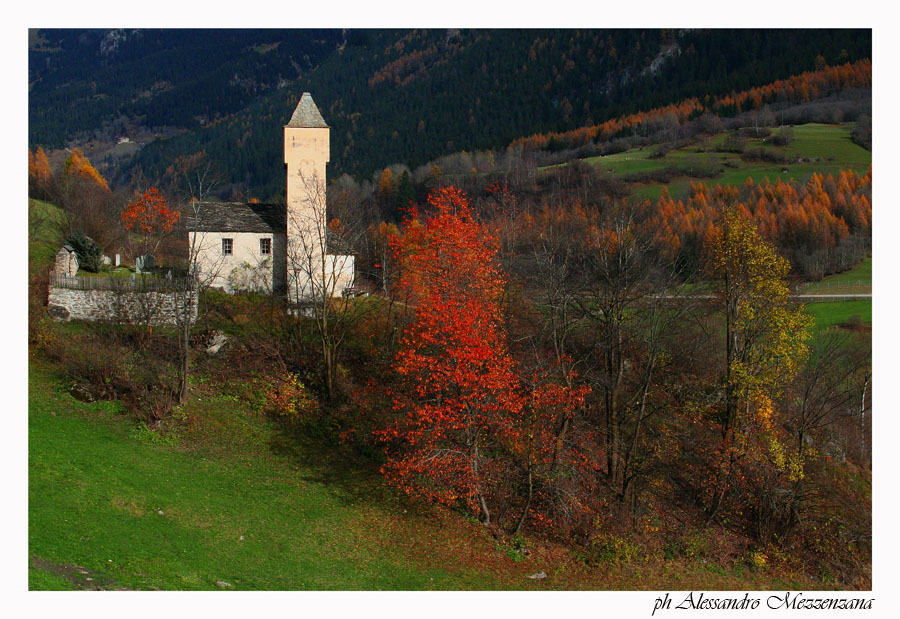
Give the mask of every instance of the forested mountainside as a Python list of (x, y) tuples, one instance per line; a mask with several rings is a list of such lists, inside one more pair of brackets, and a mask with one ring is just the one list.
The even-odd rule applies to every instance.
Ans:
[[(871, 56), (871, 32), (851, 30), (401, 30), (278, 30), (76, 31), (44, 30), (32, 32), (29, 71), (30, 146), (60, 147), (79, 145), (120, 185), (138, 168), (152, 181), (178, 156), (205, 150), (227, 184), (240, 184), (246, 192), (264, 199), (279, 197), (283, 189), (280, 131), (302, 91), (311, 91), (332, 131), (331, 174), (347, 173), (366, 177), (388, 164), (399, 162), (414, 166), (454, 151), (504, 147), (517, 138), (534, 134), (565, 131), (691, 97), (720, 96), (817, 68)], [(140, 145), (111, 166), (115, 139), (128, 134)]]
[(44, 30), (29, 32), (29, 141), (48, 147), (61, 147), (72, 141), (94, 136), (106, 129), (116, 136), (138, 126), (151, 130), (164, 128), (195, 129), (244, 108), (253, 100), (304, 75), (339, 45), (344, 38), (340, 30), (304, 30), (301, 37), (284, 30), (192, 30), (188, 29), (144, 30)]

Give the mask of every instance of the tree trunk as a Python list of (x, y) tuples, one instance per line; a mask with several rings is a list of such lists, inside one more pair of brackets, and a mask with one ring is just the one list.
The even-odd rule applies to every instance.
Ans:
[(518, 535), (522, 528), (528, 514), (533, 495), (533, 476), (531, 468), (529, 466), (528, 477), (528, 497), (521, 516), (515, 529), (513, 535)]

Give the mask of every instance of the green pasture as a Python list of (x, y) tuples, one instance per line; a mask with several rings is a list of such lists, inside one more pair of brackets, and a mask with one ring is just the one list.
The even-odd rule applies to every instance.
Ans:
[[(689, 168), (693, 165), (718, 168), (721, 172), (716, 178), (697, 178), (693, 181), (713, 185), (726, 184), (740, 186), (750, 177), (756, 182), (783, 180), (805, 181), (814, 173), (835, 174), (841, 170), (852, 169), (859, 173), (865, 173), (871, 164), (871, 153), (853, 142), (849, 137), (855, 125), (851, 123), (835, 125), (810, 123), (793, 127), (794, 140), (785, 148), (770, 146), (770, 142), (779, 127), (772, 128), (772, 134), (766, 138), (751, 138), (746, 141), (746, 149), (766, 148), (784, 153), (788, 160), (784, 165), (761, 161), (743, 161), (738, 154), (714, 152), (714, 148), (724, 142), (728, 133), (719, 134), (700, 144), (694, 144), (668, 153), (660, 159), (651, 159), (650, 155), (656, 151), (656, 146), (647, 146), (601, 157), (592, 157), (584, 160), (615, 176), (661, 169), (673, 165)], [(636, 183), (632, 186), (635, 197), (657, 200), (664, 185), (656, 183)], [(691, 179), (684, 177), (665, 184), (672, 197), (682, 197), (687, 193)]]
[(860, 300), (834, 301), (825, 301), (805, 304), (805, 311), (813, 316), (815, 322), (812, 329), (814, 334), (844, 325), (853, 323), (858, 315), (860, 323), (872, 327), (872, 299), (862, 299)]
[(807, 284), (802, 287), (801, 292), (811, 294), (872, 294), (872, 258), (870, 257), (862, 261), (859, 265), (845, 272), (829, 276), (820, 281)]
[(50, 203), (29, 198), (28, 203), (29, 265), (49, 265), (63, 241), (65, 226), (65, 216), (61, 209)]
[[(358, 472), (320, 455), (297, 453), (289, 441), (268, 424), (245, 416), (239, 404), (217, 396), (192, 406), (204, 407), (217, 428), (222, 450), (178, 448), (177, 439), (162, 437), (124, 418), (115, 402), (85, 404), (75, 401), (49, 369), (32, 363), (29, 380), (29, 581), (33, 589), (87, 588), (170, 589), (302, 589), (327, 590), (358, 589), (481, 589), (501, 586), (489, 573), (473, 572), (464, 564), (431, 565), (426, 554), (428, 540), (422, 540), (422, 557), (410, 544), (391, 539), (396, 513), (402, 511), (394, 499), (379, 498), (380, 485), (355, 478)], [(426, 523), (424, 536), (438, 535), (433, 524)]]

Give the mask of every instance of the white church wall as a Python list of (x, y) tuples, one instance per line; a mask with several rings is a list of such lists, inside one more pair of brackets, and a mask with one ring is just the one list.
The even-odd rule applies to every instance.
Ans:
[[(252, 290), (267, 293), (282, 289), (284, 285), (286, 234), (242, 232), (191, 232), (189, 236), (190, 247), (195, 247), (197, 267), (201, 283), (205, 286), (221, 288), (228, 292)], [(269, 254), (261, 253), (261, 239), (269, 239)], [(224, 252), (225, 240), (230, 240), (231, 254)]]

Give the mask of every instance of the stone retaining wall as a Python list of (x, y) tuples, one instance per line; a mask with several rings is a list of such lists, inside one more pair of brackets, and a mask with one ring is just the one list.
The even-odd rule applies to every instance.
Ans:
[(48, 305), (48, 312), (54, 319), (63, 321), (80, 320), (159, 325), (176, 325), (178, 313), (187, 296), (192, 299), (191, 322), (196, 322), (198, 310), (198, 293), (190, 294), (171, 292), (106, 290), (82, 290), (51, 286), (49, 290)]

